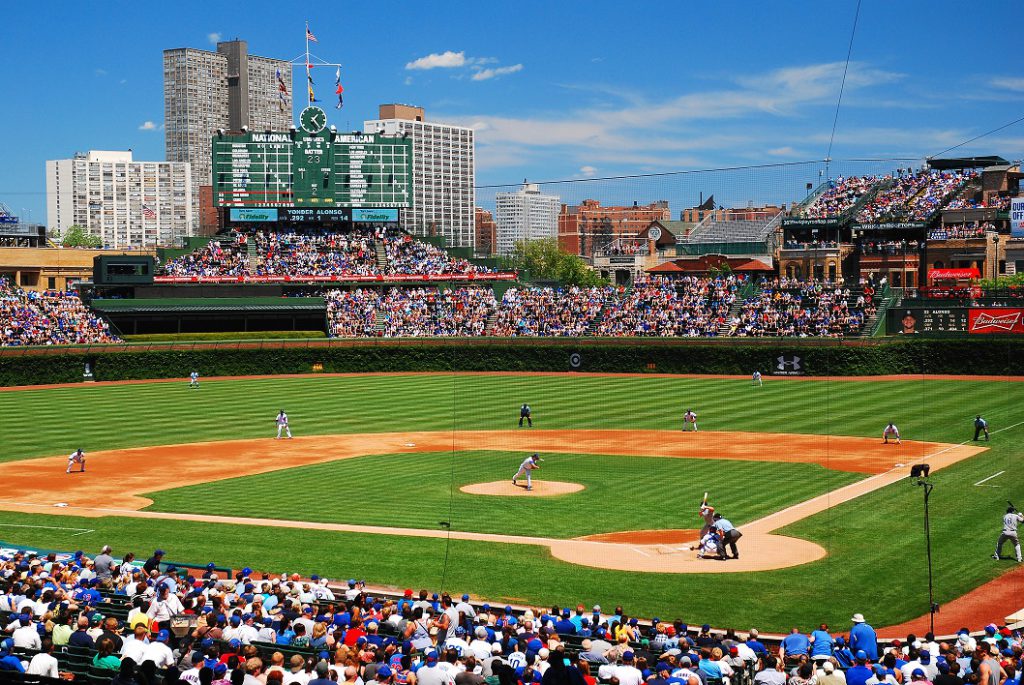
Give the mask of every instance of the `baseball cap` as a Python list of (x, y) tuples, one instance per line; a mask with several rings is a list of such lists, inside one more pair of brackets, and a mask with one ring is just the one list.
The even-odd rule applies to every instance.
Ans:
[(212, 669), (215, 675), (224, 675), (227, 670), (227, 664), (218, 662), (214, 665)]
[[(154, 556), (163, 556), (165, 552), (161, 549), (156, 549), (154, 553)], [(76, 556), (80, 556), (80, 553), (76, 553)]]
[(468, 594), (463, 594), (462, 596), (462, 600), (464, 601), (468, 601), (470, 597)]
[(413, 590), (411, 589), (406, 589), (404, 592), (404, 597), (408, 598), (413, 596)]
[(388, 678), (392, 676), (392, 671), (387, 665), (383, 665), (377, 669), (376, 674), (377, 679)]
[(626, 661), (631, 661), (633, 660), (635, 656), (633, 652), (631, 651), (625, 651), (622, 655), (623, 660)]
[(167, 629), (162, 629), (158, 633), (157, 640), (163, 642), (169, 640), (170, 635)]
[(857, 660), (867, 660), (867, 655), (865, 651), (863, 650), (858, 650), (855, 655)]
[(239, 639), (235, 638), (230, 640), (229, 639), (228, 645), (233, 649), (237, 649), (241, 647), (241, 642)]
[(912, 677), (925, 677), (925, 672), (924, 670), (919, 668), (915, 668), (912, 672)]

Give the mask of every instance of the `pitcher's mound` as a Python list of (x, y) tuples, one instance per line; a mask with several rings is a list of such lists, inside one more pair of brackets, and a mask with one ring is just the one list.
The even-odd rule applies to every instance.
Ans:
[(480, 495), (503, 496), (553, 496), (574, 493), (584, 490), (584, 486), (576, 483), (549, 481), (534, 481), (532, 490), (527, 490), (525, 483), (521, 482), (517, 485), (513, 485), (511, 480), (498, 481), (472, 484), (463, 487), (459, 490), (468, 494)]

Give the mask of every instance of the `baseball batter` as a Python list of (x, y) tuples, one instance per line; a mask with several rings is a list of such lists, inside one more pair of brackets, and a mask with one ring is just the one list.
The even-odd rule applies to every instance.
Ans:
[(277, 430), (277, 435), (275, 439), (280, 439), (283, 431), (286, 433), (288, 439), (292, 439), (292, 435), (290, 431), (288, 416), (282, 408), (276, 418)]
[(1003, 528), (997, 542), (995, 554), (993, 554), (993, 559), (1000, 560), (1004, 543), (1008, 541), (1013, 544), (1017, 562), (1022, 563), (1022, 554), (1018, 534), (1018, 527), (1021, 522), (1024, 522), (1024, 514), (1017, 511), (1013, 506), (1009, 506), (1003, 518)]
[(526, 490), (532, 490), (532, 471), (540, 468), (539, 462), (541, 461), (537, 453), (534, 453), (522, 462), (518, 470), (512, 479), (512, 485), (517, 486), (517, 480), (525, 475), (527, 481)]
[(79, 472), (85, 472), (85, 455), (83, 450), (80, 448), (68, 456), (68, 461), (66, 473), (72, 473), (72, 467), (75, 463), (79, 465)]
[(714, 527), (715, 519), (714, 521), (715, 509), (707, 503), (704, 503), (699, 510), (699, 516), (703, 519), (704, 523), (701, 529), (700, 533), (701, 539)]
[(888, 445), (889, 441), (889, 438), (892, 437), (896, 444), (901, 444), (900, 434), (897, 426), (893, 422), (889, 422), (883, 431), (883, 442)]
[(697, 413), (690, 409), (688, 409), (683, 417), (684, 424), (682, 429), (684, 432), (690, 430), (687, 426), (692, 426), (692, 431), (697, 432)]
[(199, 388), (199, 375), (197, 371), (193, 370), (190, 375), (190, 379), (189, 388)]

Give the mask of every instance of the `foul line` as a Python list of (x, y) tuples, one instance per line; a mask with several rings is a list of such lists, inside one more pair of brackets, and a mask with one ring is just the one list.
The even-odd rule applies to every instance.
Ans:
[(980, 486), (984, 483), (1005, 473), (1005, 470), (996, 473), (975, 483), (974, 486)]
[(7, 527), (40, 529), (63, 530), (74, 530), (79, 532), (71, 534), (73, 536), (77, 536), (95, 532), (95, 529), (90, 529), (70, 527), (48, 526), (36, 525), (0, 523), (0, 526)]

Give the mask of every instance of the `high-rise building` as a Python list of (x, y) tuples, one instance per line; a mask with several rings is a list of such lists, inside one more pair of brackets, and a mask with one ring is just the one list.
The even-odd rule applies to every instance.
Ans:
[(81, 226), (91, 234), (101, 238), (105, 246), (113, 248), (139, 248), (173, 244), (180, 238), (192, 234), (193, 218), (192, 182), (189, 164), (185, 162), (155, 162), (133, 161), (131, 151), (92, 151), (77, 154), (71, 159), (46, 161), (47, 208), (49, 230), (64, 233), (72, 225)]
[(562, 205), (558, 221), (559, 245), (566, 251), (583, 256), (591, 256), (594, 252), (621, 238), (628, 239), (636, 237), (654, 221), (667, 221), (671, 219), (671, 213), (667, 201), (658, 201), (642, 206), (635, 202), (632, 206), (601, 206), (600, 201), (589, 199), (577, 205)]
[(477, 254), (489, 256), (496, 253), (496, 225), (494, 219), (493, 214), (485, 209), (478, 207), (475, 210), (475, 251)]
[(514, 192), (497, 193), (495, 218), (497, 237), (497, 250), (500, 255), (509, 255), (517, 242), (557, 237), (560, 200), (558, 196), (542, 194), (537, 184), (524, 183), (520, 189)]
[(408, 105), (386, 104), (379, 107), (379, 120), (364, 121), (364, 132), (391, 135), (405, 135), (411, 138), (413, 145), (413, 207), (402, 212), (402, 227), (415, 235), (443, 236), (450, 247), (473, 247), (475, 238), (475, 146), (473, 128), (426, 121), (423, 108)]
[[(218, 43), (216, 52), (191, 48), (168, 49), (163, 52), (166, 160), (176, 162), (189, 162), (192, 172), (192, 191), (193, 225), (198, 228), (200, 207), (199, 196), (200, 188), (211, 185), (211, 138), (218, 129), (239, 131), (244, 127), (254, 131), (286, 131), (293, 124), (292, 101), (292, 67), (291, 62), (249, 55), (246, 41), (236, 40)], [(279, 89), (278, 73), (287, 91), (286, 97)]]

